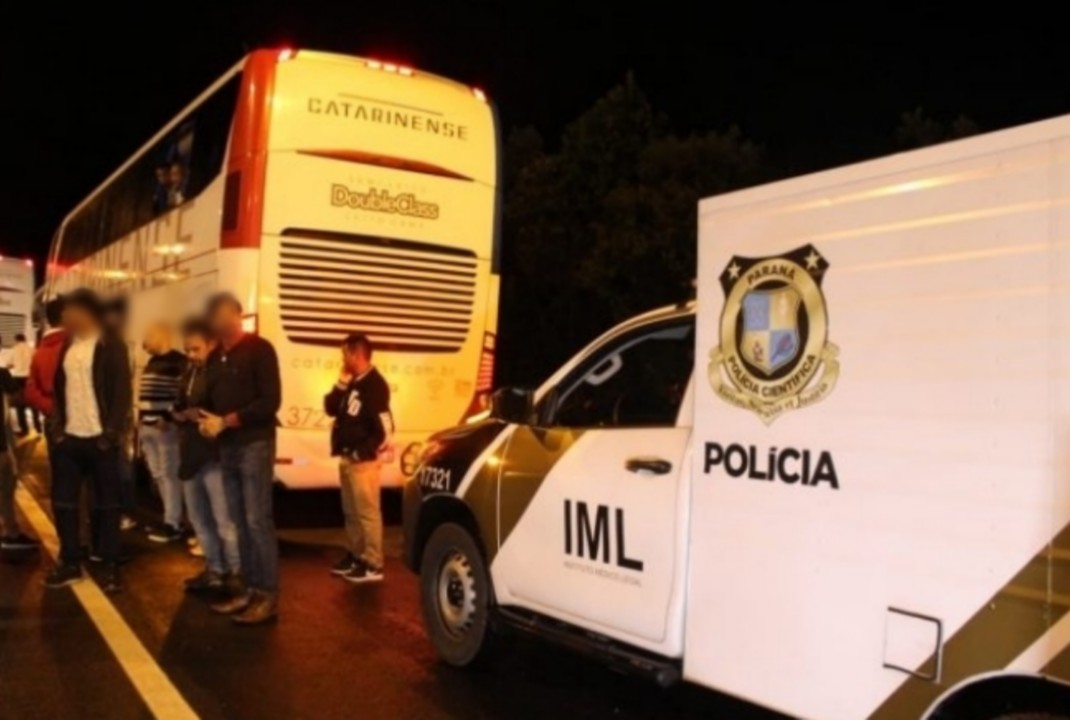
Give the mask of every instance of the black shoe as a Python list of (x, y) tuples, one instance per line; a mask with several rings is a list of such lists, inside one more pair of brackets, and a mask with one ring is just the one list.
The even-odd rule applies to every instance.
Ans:
[(122, 588), (120, 573), (118, 564), (111, 564), (104, 571), (101, 578), (100, 585), (104, 593), (111, 595), (121, 592)]
[(46, 587), (53, 589), (57, 589), (69, 586), (75, 584), (84, 580), (84, 575), (80, 565), (60, 564), (55, 566), (46, 578), (44, 583)]
[(218, 573), (209, 570), (205, 570), (193, 578), (187, 579), (184, 584), (186, 592), (221, 592), (225, 587), (223, 577)]
[(165, 524), (154, 530), (148, 534), (148, 539), (152, 542), (162, 544), (171, 543), (180, 541), (184, 538), (184, 534), (180, 528)]
[(348, 553), (343, 557), (331, 568), (330, 573), (337, 576), (344, 576), (351, 572), (358, 563), (358, 562), (351, 553)]
[(382, 582), (384, 576), (382, 568), (375, 568), (362, 561), (358, 561), (350, 571), (342, 577), (348, 582), (356, 584), (375, 583)]
[(22, 533), (17, 534), (0, 538), (0, 548), (7, 550), (29, 550), (36, 549), (40, 546), (38, 541)]

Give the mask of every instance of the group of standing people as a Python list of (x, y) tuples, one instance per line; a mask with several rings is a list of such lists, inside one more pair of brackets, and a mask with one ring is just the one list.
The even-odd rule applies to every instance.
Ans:
[[(62, 588), (83, 580), (81, 489), (88, 479), (91, 499), (88, 559), (101, 565), (98, 581), (106, 593), (121, 591), (121, 531), (135, 524), (126, 520), (133, 504), (132, 436), (136, 435), (142, 455), (163, 501), (163, 523), (148, 536), (161, 544), (184, 540), (183, 518), (191, 524), (206, 566), (185, 584), (188, 591), (210, 593), (212, 609), (244, 625), (272, 622), (278, 615), (279, 561), (272, 506), (277, 416), (282, 399), (278, 355), (269, 341), (243, 330), (241, 302), (226, 292), (211, 297), (202, 315), (181, 326), (182, 353), (175, 348), (169, 326), (151, 326), (142, 343), (150, 358), (142, 373), (135, 402), (129, 350), (117, 323), (109, 321), (108, 309), (92, 291), (81, 289), (51, 301), (45, 309), (50, 327), (32, 357), (25, 380), (20, 382), (9, 369), (0, 369), (0, 393), (21, 398), (44, 417), (52, 479), (52, 507), (60, 543), (59, 561), (46, 578), (48, 588)], [(379, 456), (393, 433), (388, 384), (371, 363), (373, 344), (364, 334), (351, 334), (342, 343), (342, 374), (324, 398), (325, 411), (334, 419), (330, 451), (340, 458), (341, 498), (346, 521), (347, 552), (330, 572), (356, 584), (383, 580), (382, 521), (379, 503)], [(0, 436), (0, 541), (6, 547), (33, 547), (36, 543), (15, 527), (13, 438)]]

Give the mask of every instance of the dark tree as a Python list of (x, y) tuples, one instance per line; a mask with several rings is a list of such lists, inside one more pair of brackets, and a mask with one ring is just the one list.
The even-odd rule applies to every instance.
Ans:
[(690, 298), (695, 269), (698, 199), (767, 179), (761, 149), (745, 139), (738, 129), (679, 137), (671, 132), (630, 76), (564, 130), (559, 152), (546, 152), (538, 135), (529, 129), (512, 133), (507, 144), (504, 265), (500, 379), (508, 384), (532, 384), (542, 379), (571, 353), (612, 324), (638, 312)]

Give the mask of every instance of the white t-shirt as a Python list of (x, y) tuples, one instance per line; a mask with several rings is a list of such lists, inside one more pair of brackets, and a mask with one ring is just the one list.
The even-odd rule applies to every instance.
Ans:
[(33, 352), (27, 342), (16, 343), (12, 351), (11, 360), (12, 365), (11, 372), (13, 378), (29, 378)]
[(97, 437), (103, 433), (93, 380), (93, 365), (98, 337), (93, 336), (85, 338), (73, 340), (64, 360), (63, 366), (66, 379), (66, 434), (81, 438)]

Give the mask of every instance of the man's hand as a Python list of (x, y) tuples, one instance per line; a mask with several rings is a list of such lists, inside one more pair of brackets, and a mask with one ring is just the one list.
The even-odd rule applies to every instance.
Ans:
[(340, 375), (337, 384), (341, 387), (348, 386), (353, 379), (353, 375), (347, 371), (343, 370)]
[(226, 428), (226, 424), (223, 417), (209, 413), (203, 410), (199, 410), (199, 430), (202, 436), (209, 438), (217, 438)]
[(172, 414), (173, 419), (177, 422), (199, 422), (201, 418), (199, 410), (196, 408), (187, 408), (180, 411), (173, 411)]

